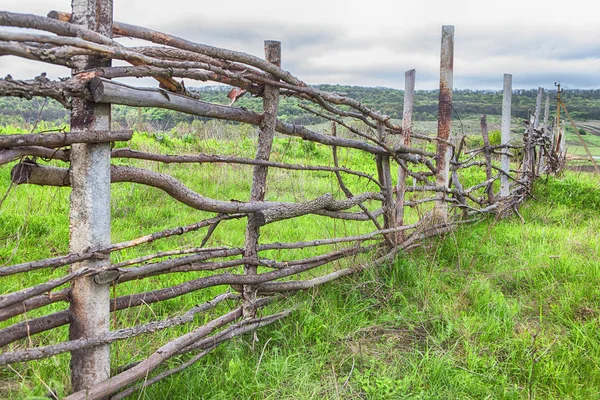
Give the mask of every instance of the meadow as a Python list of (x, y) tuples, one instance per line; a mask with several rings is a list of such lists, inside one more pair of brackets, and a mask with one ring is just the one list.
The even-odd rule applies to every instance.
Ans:
[[(130, 398), (281, 399), (345, 399), (450, 398), (471, 399), (596, 398), (600, 396), (600, 285), (600, 240), (600, 192), (597, 177), (568, 171), (563, 178), (545, 177), (535, 187), (536, 200), (530, 200), (520, 209), (525, 222), (516, 216), (501, 220), (490, 218), (462, 227), (388, 264), (313, 290), (291, 295), (267, 307), (265, 314), (291, 307), (296, 309), (290, 317), (257, 333), (258, 343), (249, 336), (227, 342), (189, 369)], [(69, 188), (10, 186), (10, 165), (0, 168), (0, 193), (4, 198), (0, 207), (0, 263), (6, 265), (67, 253), (69, 229)], [(210, 215), (176, 203), (156, 189), (121, 183), (112, 186), (112, 242), (119, 242), (158, 230), (193, 223)], [(135, 133), (130, 148), (171, 154), (200, 152), (254, 157), (255, 141), (253, 133), (240, 126), (225, 126), (219, 136), (209, 121), (196, 133)], [(189, 165), (158, 165), (147, 161), (115, 160), (117, 164), (142, 166), (170, 174), (208, 197), (245, 201), (250, 189), (252, 167), (217, 164)], [(69, 392), (68, 353), (49, 359), (0, 369), (0, 397), (20, 399), (43, 398), (51, 388), (60, 397)], [(307, 215), (297, 220), (269, 225), (261, 233), (261, 242), (292, 241), (363, 233), (373, 230), (369, 223), (331, 220)], [(342, 199), (334, 176), (326, 172), (304, 172), (270, 169), (267, 200), (307, 200), (329, 191)], [(135, 362), (170, 340), (213, 318), (226, 308), (220, 307), (188, 324), (150, 336), (127, 340), (112, 346), (112, 369)], [(225, 290), (215, 287), (154, 305), (121, 311), (114, 315), (113, 329), (179, 314)], [(310, 164), (332, 164), (330, 150), (315, 143), (276, 137), (271, 160)], [(197, 246), (204, 236), (203, 231), (112, 254), (113, 263), (172, 248)], [(203, 273), (195, 272), (129, 282), (114, 288), (114, 296), (170, 286)], [(206, 246), (242, 246), (245, 220), (223, 221)], [(64, 274), (64, 268), (1, 279), (0, 292), (4, 293)], [(340, 149), (341, 164), (375, 175), (375, 163), (371, 156), (360, 152)], [(67, 338), (67, 327), (30, 337), (17, 347), (46, 344)], [(376, 189), (367, 180), (348, 176), (344, 182), (355, 192)], [(314, 255), (310, 249), (266, 253), (272, 258), (287, 259)], [(26, 319), (66, 308), (60, 302), (26, 314)], [(485, 175), (483, 169), (472, 171), (465, 180), (479, 183)], [(426, 208), (410, 211), (407, 222), (415, 221)], [(368, 261), (368, 254), (351, 261), (359, 263)], [(0, 324), (1, 328), (20, 320), (16, 318)], [(346, 265), (335, 263), (327, 268), (340, 268)]]

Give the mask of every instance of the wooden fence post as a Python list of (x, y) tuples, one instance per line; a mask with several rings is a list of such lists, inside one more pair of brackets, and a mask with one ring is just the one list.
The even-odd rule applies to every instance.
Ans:
[[(501, 132), (501, 143), (504, 147), (510, 143), (511, 108), (512, 98), (512, 74), (504, 74), (503, 97), (502, 113)], [(502, 197), (506, 197), (510, 194), (508, 173), (510, 173), (510, 158), (508, 154), (501, 154), (501, 168), (503, 172), (501, 179), (501, 191), (500, 193)], [(509, 149), (505, 148), (503, 153), (508, 153)]]
[[(482, 113), (480, 120), (480, 124), (482, 131), (485, 158), (486, 160), (486, 180), (491, 180), (493, 176), (492, 165), (492, 161), (491, 156), (492, 156), (487, 123), (486, 115)], [(493, 204), (494, 200), (493, 183), (489, 183), (486, 188), (486, 191), (488, 199), (488, 204)]]
[[(265, 85), (263, 97), (263, 115), (259, 127), (258, 147), (256, 156), (256, 160), (269, 160), (274, 137), (277, 118), (279, 98), (279, 89), (273, 86)], [(258, 213), (253, 213), (248, 216), (248, 222), (246, 230), (244, 257), (258, 258), (258, 242), (261, 223)], [(250, 201), (264, 201), (266, 189), (266, 181), (269, 167), (257, 165), (254, 169)], [(256, 285), (244, 285), (243, 290), (243, 314), (245, 319), (253, 318), (256, 314)], [(277, 41), (264, 41), (265, 59), (279, 68), (281, 65), (281, 43)], [(244, 273), (248, 275), (257, 275), (257, 265), (244, 265)]]
[[(441, 47), (440, 78), (439, 108), (438, 117), (438, 135), (436, 158), (436, 186), (440, 187), (447, 188), (449, 184), (449, 171), (452, 149), (449, 143), (451, 133), (452, 121), (452, 100), (453, 78), (454, 42), (454, 26), (442, 26), (442, 33)], [(435, 218), (446, 222), (448, 215), (448, 208), (446, 202), (446, 193), (441, 191), (436, 194), (437, 200), (435, 204), (434, 213)]]
[(521, 176), (532, 180), (535, 175), (535, 172), (534, 165), (535, 167), (533, 150), (534, 144), (533, 137), (534, 133), (533, 126), (535, 118), (533, 114), (531, 108), (528, 111), (528, 122), (527, 127), (523, 136), (524, 146), (524, 152), (522, 164), (522, 169)]
[(561, 121), (561, 123), (559, 129), (560, 136), (559, 149), (559, 157), (562, 161), (566, 156), (566, 149), (565, 128), (565, 121)]
[[(391, 175), (390, 160), (390, 156), (386, 155), (377, 156), (377, 165), (379, 181), (382, 187), (382, 193), (384, 198), (382, 202), (384, 213), (384, 229), (389, 229), (393, 227), (396, 221), (395, 212), (395, 207), (393, 199), (393, 187)], [(379, 140), (384, 144), (387, 140), (383, 123), (379, 122), (377, 124), (377, 128)], [(389, 243), (396, 243), (392, 239), (395, 235), (386, 235)]]
[[(401, 144), (408, 147), (411, 143), (413, 106), (414, 102), (415, 74), (415, 70), (413, 69), (405, 72), (405, 83), (404, 96)], [(407, 173), (400, 164), (398, 167), (398, 175), (396, 201), (396, 227), (404, 226), (404, 205), (406, 190), (406, 181)], [(396, 243), (401, 242), (404, 238), (404, 232), (401, 231), (396, 233)]]
[[(110, 245), (110, 143), (92, 144), (79, 143), (71, 145), (71, 156), (70, 180), (72, 184), (70, 218), (70, 252), (75, 253), (82, 253), (94, 248)], [(110, 292), (108, 284), (97, 284), (92, 277), (84, 277), (73, 281), (71, 289), (70, 318), (69, 338), (73, 340), (100, 335), (109, 331)], [(72, 390), (76, 393), (110, 377), (110, 349), (108, 344), (92, 348), (79, 350), (71, 352), (71, 368)], [(113, 4), (112, 0), (72, 0), (72, 23), (94, 30), (108, 37), (112, 37)], [(97, 104), (77, 98), (72, 100), (71, 131), (110, 130), (111, 114), (111, 104)], [(80, 56), (73, 59), (75, 66), (73, 73), (90, 68), (111, 66), (111, 62), (96, 56)], [(71, 266), (72, 271), (84, 268), (100, 268), (110, 265), (109, 257), (81, 261)]]

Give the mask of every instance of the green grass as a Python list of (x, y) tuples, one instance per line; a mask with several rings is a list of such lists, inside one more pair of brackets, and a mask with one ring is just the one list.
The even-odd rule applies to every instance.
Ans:
[[(593, 179), (568, 172), (564, 180), (551, 179), (534, 190), (539, 201), (529, 201), (521, 210), (526, 223), (515, 217), (502, 220), (489, 219), (460, 229), (384, 266), (283, 300), (265, 309), (264, 314), (295, 306), (296, 311), (284, 321), (258, 331), (259, 342), (253, 344), (251, 335), (227, 342), (191, 368), (131, 398), (280, 399), (346, 399), (448, 398), (457, 399), (598, 398), (600, 394), (600, 336), (599, 332), (600, 273), (598, 232), (600, 228), (600, 194)], [(68, 235), (68, 188), (13, 187), (0, 211), (0, 263), (11, 264), (67, 252)], [(128, 184), (115, 184), (112, 197), (113, 243), (161, 229), (191, 223), (210, 215), (177, 204), (158, 190)], [(249, 192), (252, 167), (242, 166), (205, 165), (193, 167), (127, 161), (132, 164), (171, 174), (202, 194), (213, 198), (245, 200)], [(62, 395), (68, 394), (68, 354), (0, 370), (0, 397), (22, 399), (44, 396), (46, 384)], [(255, 142), (250, 136), (232, 142), (136, 133), (131, 147), (168, 153), (200, 151), (253, 157)], [(262, 231), (261, 242), (292, 241), (371, 231), (369, 224), (333, 221), (311, 215), (297, 220), (273, 224)], [(268, 199), (304, 201), (329, 191), (342, 198), (330, 173), (316, 172), (273, 171), (269, 173)], [(152, 335), (124, 341), (112, 346), (112, 368), (138, 360), (162, 345), (236, 305), (232, 303), (197, 318), (194, 323)], [(119, 312), (112, 329), (178, 314), (224, 290), (214, 288), (150, 306)], [(279, 161), (332, 163), (326, 147), (277, 138), (272, 159)], [(204, 231), (113, 254), (113, 262), (175, 247), (196, 245), (203, 239)], [(169, 286), (202, 275), (198, 273), (170, 274), (118, 286), (117, 295)], [(208, 246), (243, 244), (244, 221), (225, 221), (216, 231)], [(2, 294), (64, 274), (65, 268), (2, 279)], [(342, 164), (375, 174), (373, 158), (358, 152), (341, 150)], [(14, 346), (49, 344), (68, 337), (65, 326)], [(315, 254), (313, 249), (268, 254), (279, 259), (299, 258)], [(346, 182), (352, 191), (376, 190), (363, 179), (347, 177)], [(9, 167), (0, 168), (0, 194), (8, 189)], [(463, 178), (466, 184), (480, 182), (485, 175), (480, 169)], [(28, 319), (66, 306), (56, 304), (27, 314)], [(0, 324), (4, 326), (22, 320), (17, 318)], [(408, 220), (417, 218), (417, 211)]]
[[(567, 133), (565, 137), (565, 141), (568, 148), (568, 154), (583, 156), (587, 157), (587, 153), (576, 134), (571, 133)], [(600, 157), (600, 136), (599, 136), (589, 134), (582, 137), (588, 148), (593, 156), (597, 158)]]
[(162, 385), (149, 389), (141, 398), (190, 398), (199, 393), (206, 399), (244, 398), (271, 399), (349, 398), (384, 399), (411, 398), (419, 399), (442, 398), (462, 399), (597, 398), (600, 394), (600, 343), (598, 306), (600, 299), (599, 229), (600, 193), (585, 177), (570, 176), (564, 181), (551, 180), (548, 186), (539, 186), (536, 193), (542, 200), (527, 203), (522, 210), (526, 223), (515, 217), (499, 221), (491, 219), (465, 227), (411, 254), (400, 257), (392, 264), (294, 297), (288, 302), (298, 307), (294, 315), (277, 326), (259, 331), (260, 342), (253, 349), (249, 338), (239, 339), (225, 345), (199, 364)]

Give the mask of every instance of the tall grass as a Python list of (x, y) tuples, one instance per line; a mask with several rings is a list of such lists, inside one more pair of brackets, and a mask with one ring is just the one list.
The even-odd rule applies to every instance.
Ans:
[[(193, 367), (131, 398), (281, 399), (362, 398), (373, 399), (420, 398), (508, 398), (594, 398), (600, 396), (599, 277), (600, 196), (591, 181), (583, 175), (568, 174), (564, 180), (552, 179), (536, 188), (537, 200), (523, 206), (524, 225), (519, 218), (490, 219), (462, 228), (386, 265), (353, 277), (283, 299), (265, 310), (269, 313), (292, 305), (297, 309), (288, 319), (258, 332), (258, 343), (246, 336), (226, 343)], [(68, 252), (68, 189), (25, 186), (12, 187), (0, 211), (0, 263), (12, 264)], [(156, 189), (129, 184), (115, 184), (112, 195), (112, 241), (117, 242), (165, 228), (192, 223), (210, 215), (179, 204)], [(145, 161), (117, 160), (119, 164), (137, 165), (173, 175), (203, 195), (226, 200), (246, 200), (250, 189), (252, 166), (199, 165), (160, 165)], [(21, 399), (44, 396), (49, 386), (61, 396), (69, 392), (68, 354), (0, 370), (0, 397)], [(254, 157), (255, 135), (235, 136), (235, 140), (164, 134), (135, 133), (130, 147), (163, 153), (204, 152)], [(363, 233), (373, 229), (368, 223), (336, 221), (308, 215), (300, 219), (272, 224), (261, 231), (261, 242), (288, 241)], [(342, 198), (333, 176), (325, 172), (301, 172), (270, 169), (267, 200), (307, 200), (329, 191)], [(194, 323), (148, 336), (121, 342), (112, 346), (112, 369), (139, 360), (169, 340), (194, 328), (234, 304), (228, 304), (207, 315), (198, 316)], [(225, 290), (214, 288), (153, 305), (119, 312), (112, 323), (115, 329), (181, 313)], [(295, 139), (276, 138), (271, 159), (286, 162), (332, 164), (330, 149)], [(205, 232), (198, 232), (113, 254), (114, 262), (176, 247), (197, 246)], [(185, 273), (151, 278), (117, 286), (114, 295), (151, 290), (183, 282), (203, 273)], [(65, 268), (34, 273), (1, 279), (2, 294), (64, 274)], [(222, 222), (208, 246), (243, 244), (244, 220)], [(340, 150), (341, 164), (375, 174), (373, 157), (357, 151)], [(10, 348), (51, 343), (68, 338), (65, 327), (33, 337)], [(355, 193), (377, 189), (363, 179), (345, 177), (347, 186)], [(314, 255), (314, 250), (297, 250), (267, 254), (280, 260)], [(10, 166), (0, 168), (0, 195), (8, 191)], [(483, 181), (485, 172), (477, 169), (464, 177), (465, 185)], [(62, 303), (28, 313), (26, 319), (66, 308)], [(408, 220), (416, 219), (420, 211), (413, 211)], [(0, 327), (19, 321), (17, 317)]]

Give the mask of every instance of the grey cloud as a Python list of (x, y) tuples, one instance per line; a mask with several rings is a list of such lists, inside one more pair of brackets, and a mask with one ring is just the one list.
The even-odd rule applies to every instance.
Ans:
[[(147, 26), (198, 42), (242, 51), (263, 57), (263, 39), (281, 40), (283, 48), (283, 67), (308, 83), (336, 83), (403, 88), (405, 70), (417, 68), (417, 89), (432, 89), (437, 86), (439, 78), (440, 25), (427, 20), (418, 25), (406, 26), (400, 23), (393, 27), (361, 31), (352, 22), (331, 24), (305, 20), (297, 21), (291, 16), (278, 19), (267, 16), (259, 20), (237, 15), (237, 19), (211, 18), (193, 13), (173, 12)], [(503, 72), (514, 73), (514, 88), (527, 88), (550, 85), (557, 79), (572, 87), (600, 87), (599, 68), (600, 43), (595, 39), (600, 33), (600, 25), (588, 25), (575, 29), (562, 28), (558, 33), (550, 23), (543, 25), (535, 21), (536, 25), (521, 25), (500, 23), (457, 25), (455, 40), (455, 88), (500, 89)], [(67, 70), (7, 57), (0, 57), (0, 76), (11, 72), (18, 77), (30, 77), (47, 70), (52, 77), (69, 75)], [(373, 49), (383, 49), (382, 54), (388, 54), (391, 58), (370, 57)], [(121, 20), (144, 24), (140, 15), (140, 22), (126, 17)], [(133, 84), (142, 85), (152, 80), (137, 80)], [(336, 59), (341, 53), (347, 55), (344, 60)]]
[(283, 23), (278, 21), (265, 20), (261, 21), (232, 21), (228, 23), (221, 21), (212, 21), (200, 18), (192, 18), (165, 23), (157, 29), (178, 35), (187, 39), (218, 46), (224, 43), (238, 43), (252, 47), (261, 46), (264, 40), (281, 40), (288, 49), (299, 50), (307, 46), (326, 45), (334, 42), (338, 34), (333, 30), (327, 27), (312, 25)]

